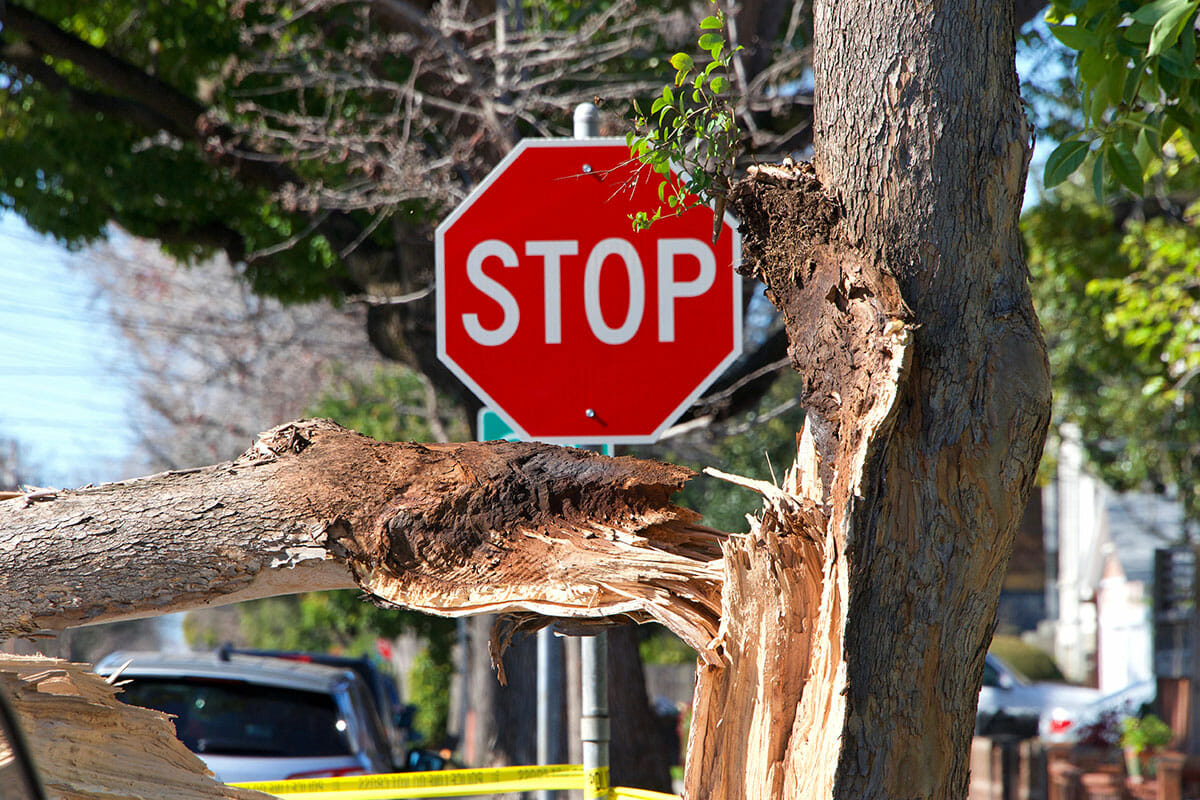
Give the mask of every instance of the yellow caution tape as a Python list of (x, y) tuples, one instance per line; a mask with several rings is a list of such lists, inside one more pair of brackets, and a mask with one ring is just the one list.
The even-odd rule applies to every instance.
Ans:
[(610, 796), (609, 775), (609, 770), (607, 766), (590, 768), (584, 776), (584, 800), (605, 800)]
[(408, 798), (455, 797), (547, 789), (579, 789), (584, 787), (584, 773), (581, 765), (549, 765), (434, 771), (317, 779), (242, 783), (233, 785), (295, 800), (400, 800)]
[(332, 778), (240, 783), (232, 786), (263, 792), (292, 800), (401, 800), (411, 798), (458, 797), (538, 790), (583, 790), (594, 793), (587, 796), (617, 800), (680, 800), (676, 795), (624, 787), (608, 788), (608, 768), (596, 769), (586, 776), (582, 765), (548, 765), (418, 772)]
[(611, 790), (610, 796), (610, 800), (680, 800), (679, 796), (672, 794), (665, 793), (648, 790), (644, 790), (625, 787), (616, 787)]

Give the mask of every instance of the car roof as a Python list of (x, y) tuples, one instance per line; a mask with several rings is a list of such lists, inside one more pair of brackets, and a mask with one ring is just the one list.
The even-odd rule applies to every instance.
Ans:
[(131, 662), (121, 673), (121, 677), (196, 677), (234, 679), (252, 683), (321, 692), (327, 692), (340, 683), (359, 680), (353, 672), (345, 668), (264, 657), (236, 655), (221, 656), (217, 653), (202, 652), (115, 651), (96, 664), (95, 671), (102, 676), (110, 675), (126, 663)]

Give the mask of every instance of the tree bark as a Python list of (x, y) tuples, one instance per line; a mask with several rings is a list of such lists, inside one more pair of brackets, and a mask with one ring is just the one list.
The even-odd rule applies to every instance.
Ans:
[(982, 667), (1013, 535), (1040, 457), (1049, 416), (1048, 364), (1028, 291), (1017, 224), (1028, 154), (1029, 133), (1017, 92), (1012, 4), (993, 4), (986, 12), (960, 1), (933, 7), (880, 0), (863, 5), (819, 2), (815, 10), (815, 153), (813, 166), (756, 169), (730, 200), (743, 222), (745, 270), (762, 280), (787, 319), (791, 360), (807, 381), (801, 400), (808, 414), (795, 465), (782, 489), (758, 484), (768, 502), (750, 536), (726, 541), (720, 664), (701, 668), (686, 779), (688, 797), (962, 797), (967, 791), (967, 756)]
[(359, 586), (379, 601), (451, 616), (501, 612), (510, 619), (496, 645), (501, 647), (512, 633), (558, 617), (586, 621), (614, 615), (662, 621), (704, 653), (716, 633), (720, 574), (715, 562), (723, 535), (697, 524), (698, 515), (667, 502), (690, 473), (672, 465), (537, 444), (500, 442), (441, 445), (378, 442), (324, 420), (302, 420), (267, 431), (242, 457), (224, 464), (77, 490), (20, 497), (0, 503), (0, 637), (308, 590)]

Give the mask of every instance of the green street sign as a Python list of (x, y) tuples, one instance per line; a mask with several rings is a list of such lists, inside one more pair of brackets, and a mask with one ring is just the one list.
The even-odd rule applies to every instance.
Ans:
[[(483, 408), (478, 412), (477, 421), (478, 441), (493, 441), (497, 440), (512, 441), (521, 441), (520, 437), (516, 434), (511, 426), (494, 410), (487, 408)], [(574, 444), (566, 445), (574, 447), (585, 447), (596, 450), (605, 455), (613, 456), (613, 445), (608, 443), (597, 446), (589, 446)]]

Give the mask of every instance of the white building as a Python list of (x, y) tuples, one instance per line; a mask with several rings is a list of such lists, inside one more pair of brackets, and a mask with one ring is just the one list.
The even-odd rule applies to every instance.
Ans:
[(1061, 433), (1056, 480), (1045, 506), (1046, 547), (1058, 572), (1049, 597), (1048, 632), (1052, 635), (1054, 657), (1068, 679), (1099, 686), (1106, 693), (1153, 676), (1151, 587), (1153, 583), (1154, 550), (1177, 542), (1182, 526), (1182, 507), (1159, 495), (1144, 493), (1116, 493), (1087, 471), (1077, 428), (1065, 426)]

